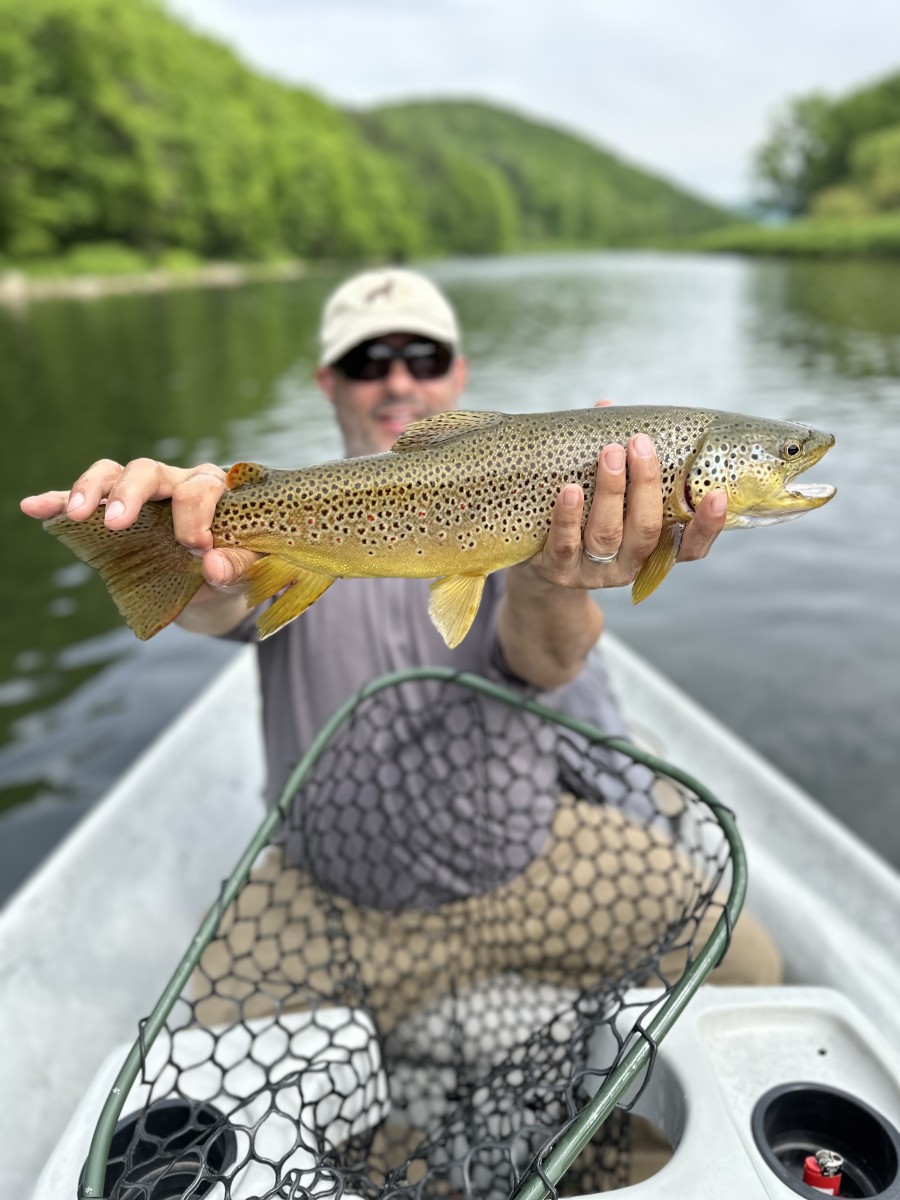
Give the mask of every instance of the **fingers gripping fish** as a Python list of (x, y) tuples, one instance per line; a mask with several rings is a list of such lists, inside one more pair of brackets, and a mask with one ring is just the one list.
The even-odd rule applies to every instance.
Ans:
[[(793, 481), (827, 452), (835, 438), (803, 425), (704, 409), (625, 406), (531, 414), (459, 411), (441, 413), (411, 425), (388, 452), (293, 470), (277, 470), (246, 462), (232, 466), (212, 524), (215, 547), (243, 547), (265, 555), (249, 571), (248, 604), (253, 607), (275, 596), (257, 620), (260, 636), (267, 636), (298, 616), (340, 577), (417, 577), (433, 579), (428, 611), (449, 646), (460, 643), (477, 613), (486, 575), (532, 557), (544, 546), (557, 494), (569, 482), (584, 488), (587, 513), (593, 494), (597, 459), (602, 446), (644, 432), (654, 440), (661, 466), (663, 529), (659, 543), (633, 582), (635, 604), (654, 592), (674, 564), (682, 531), (708, 490), (719, 488), (727, 492), (727, 528), (746, 528), (783, 522), (826, 503), (836, 492), (830, 485), (797, 485)], [(140, 639), (150, 638), (177, 616), (203, 582), (199, 560), (175, 540), (169, 501), (146, 503), (135, 524), (121, 531), (106, 528), (102, 509), (80, 524), (61, 516), (45, 522), (45, 528), (101, 573), (124, 619)]]

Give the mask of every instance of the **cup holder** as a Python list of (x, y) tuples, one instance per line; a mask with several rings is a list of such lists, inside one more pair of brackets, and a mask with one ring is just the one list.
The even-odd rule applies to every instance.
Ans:
[(794, 1082), (781, 1085), (764, 1094), (756, 1104), (751, 1119), (752, 1132), (758, 1149), (774, 1173), (797, 1194), (822, 1200), (823, 1192), (803, 1184), (804, 1164), (807, 1157), (825, 1148), (843, 1157), (840, 1197), (877, 1197), (881, 1200), (900, 1200), (900, 1134), (894, 1125), (864, 1102), (840, 1090), (821, 1084)]
[(216, 1175), (226, 1170), (236, 1157), (237, 1143), (233, 1130), (223, 1123), (223, 1113), (212, 1104), (180, 1099), (168, 1099), (149, 1104), (147, 1108), (120, 1120), (113, 1134), (105, 1180), (104, 1195), (119, 1200), (180, 1200), (187, 1193), (198, 1200), (214, 1188)]

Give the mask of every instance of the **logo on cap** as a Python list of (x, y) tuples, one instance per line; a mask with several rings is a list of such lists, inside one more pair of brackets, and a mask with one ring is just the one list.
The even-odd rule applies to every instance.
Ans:
[(389, 279), (373, 289), (365, 295), (364, 302), (371, 305), (379, 296), (390, 297), (393, 293), (395, 281), (393, 279)]

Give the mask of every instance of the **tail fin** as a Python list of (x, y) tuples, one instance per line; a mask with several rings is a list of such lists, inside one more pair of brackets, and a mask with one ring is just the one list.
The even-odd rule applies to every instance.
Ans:
[(111, 596), (125, 621), (140, 639), (147, 640), (176, 618), (203, 582), (200, 560), (175, 539), (170, 504), (165, 500), (145, 503), (134, 525), (120, 531), (110, 530), (104, 524), (102, 507), (84, 522), (76, 522), (63, 515), (44, 522), (44, 528), (68, 547), (85, 563), (99, 570)]

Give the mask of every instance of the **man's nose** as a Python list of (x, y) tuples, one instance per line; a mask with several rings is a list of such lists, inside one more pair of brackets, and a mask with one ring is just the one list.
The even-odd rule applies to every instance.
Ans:
[(396, 357), (391, 362), (389, 371), (385, 379), (385, 385), (390, 390), (401, 388), (406, 390), (417, 382), (408, 369), (406, 362), (402, 358)]

